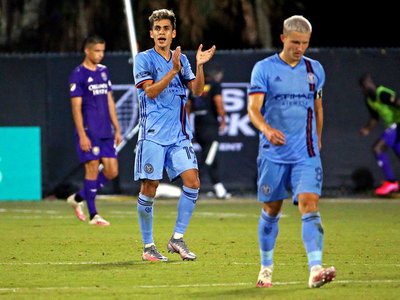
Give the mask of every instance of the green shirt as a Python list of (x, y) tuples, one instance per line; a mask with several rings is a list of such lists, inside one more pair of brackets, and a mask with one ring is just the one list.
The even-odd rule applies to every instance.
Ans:
[(383, 97), (390, 97), (391, 101), (389, 102), (393, 102), (396, 97), (396, 93), (394, 91), (382, 86), (378, 86), (376, 92), (376, 98), (374, 99), (367, 97), (367, 103), (370, 108), (378, 113), (378, 115), (383, 119), (386, 128), (395, 123), (400, 123), (400, 109), (382, 102)]

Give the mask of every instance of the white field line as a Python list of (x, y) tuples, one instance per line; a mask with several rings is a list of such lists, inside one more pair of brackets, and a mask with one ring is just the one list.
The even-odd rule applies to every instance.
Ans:
[[(68, 265), (102, 265), (106, 264), (115, 265), (144, 265), (150, 262), (141, 261), (137, 262), (127, 261), (125, 262), (0, 262), (0, 265), (20, 266), (23, 265), (49, 265), (47, 266), (56, 265), (61, 265), (59, 266)], [(400, 264), (384, 263), (383, 264), (377, 263), (373, 263), (369, 264), (365, 263), (349, 263), (345, 265), (356, 266), (381, 266), (396, 267), (400, 267)], [(259, 262), (232, 262), (233, 265), (259, 265)], [(295, 266), (305, 265), (302, 263), (296, 264), (292, 263), (276, 263), (275, 266), (292, 266), (297, 265)], [(176, 262), (170, 262), (167, 264), (182, 264), (185, 262), (178, 261)], [(323, 266), (329, 266), (333, 264), (324, 263)], [(222, 265), (219, 262), (218, 265)]]
[[(235, 283), (215, 283), (193, 284), (171, 285), (146, 285), (130, 286), (130, 288), (135, 289), (146, 289), (169, 288), (186, 288), (209, 287), (226, 287), (249, 286), (255, 286), (255, 282), (239, 282)], [(4, 288), (0, 288), (0, 291), (6, 292), (8, 291), (15, 292), (27, 290), (74, 290), (78, 289), (81, 290), (104, 289), (112, 289), (112, 287), (103, 286), (97, 287), (67, 287), (62, 287), (24, 287)], [(400, 280), (335, 280), (334, 283), (345, 284), (372, 284), (399, 283)], [(273, 285), (281, 286), (290, 285), (295, 285), (306, 284), (306, 281), (294, 281), (290, 282), (274, 282)]]

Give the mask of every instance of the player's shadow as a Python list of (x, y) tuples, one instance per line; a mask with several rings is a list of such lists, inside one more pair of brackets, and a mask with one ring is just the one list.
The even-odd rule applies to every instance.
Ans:
[[(107, 270), (119, 268), (131, 267), (135, 266), (138, 267), (151, 265), (164, 264), (180, 264), (185, 263), (184, 261), (180, 260), (172, 261), (170, 260), (165, 262), (159, 261), (149, 261), (135, 260), (131, 260), (129, 261), (124, 261), (97, 263), (87, 264), (85, 265), (86, 269), (92, 268), (95, 269), (99, 269), (99, 268)], [(82, 265), (79, 265), (79, 268), (82, 268)]]

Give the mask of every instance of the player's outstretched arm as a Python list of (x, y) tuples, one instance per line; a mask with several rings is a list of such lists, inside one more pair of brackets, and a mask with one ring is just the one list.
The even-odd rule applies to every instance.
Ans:
[(217, 47), (213, 46), (209, 49), (204, 51), (202, 51), (203, 45), (201, 44), (198, 49), (196, 56), (196, 79), (189, 83), (188, 87), (192, 92), (194, 95), (199, 96), (201, 95), (204, 89), (204, 76), (203, 65), (211, 59), (214, 54), (216, 48)]
[(173, 50), (172, 59), (173, 66), (171, 69), (162, 79), (156, 82), (149, 81), (144, 83), (142, 87), (148, 97), (154, 100), (169, 84), (178, 72), (180, 71), (181, 67), (180, 59), (181, 55), (181, 48), (179, 45), (174, 52)]
[(272, 145), (278, 146), (283, 145), (286, 143), (284, 134), (279, 130), (272, 127), (266, 122), (260, 111), (263, 103), (264, 98), (264, 94), (260, 93), (261, 94), (255, 94), (249, 95), (248, 113), (250, 120), (254, 126), (262, 132), (266, 137)]

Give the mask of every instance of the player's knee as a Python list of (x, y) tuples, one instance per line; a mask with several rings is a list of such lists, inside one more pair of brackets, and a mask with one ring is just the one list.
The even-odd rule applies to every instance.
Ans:
[(141, 194), (142, 194), (149, 197), (154, 198), (156, 193), (157, 188), (159, 183), (159, 181), (149, 180), (144, 180), (141, 185)]
[(187, 187), (193, 189), (199, 189), (200, 187), (200, 179), (197, 177), (193, 178), (190, 180), (188, 180), (183, 184)]
[(99, 163), (96, 161), (90, 161), (86, 163), (85, 164), (85, 178), (91, 180), (96, 180), (98, 176), (99, 170)]
[(107, 179), (111, 180), (117, 177), (119, 173), (118, 170), (118, 168), (111, 168), (113, 169), (109, 169), (104, 171), (104, 175), (105, 175)]
[(302, 201), (301, 203), (300, 201), (298, 207), (300, 212), (302, 215), (313, 212), (317, 212), (318, 210), (318, 203), (315, 201)]

